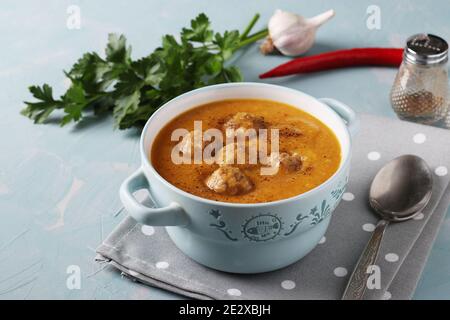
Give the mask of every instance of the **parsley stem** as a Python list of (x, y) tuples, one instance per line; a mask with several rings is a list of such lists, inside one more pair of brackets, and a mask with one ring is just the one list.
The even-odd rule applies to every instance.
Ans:
[(259, 19), (260, 17), (260, 16), (257, 12), (245, 29), (244, 30), (240, 37), (241, 41), (245, 39), (247, 37), (251, 30)]
[(268, 35), (268, 29), (266, 28), (249, 36), (240, 42), (237, 48), (238, 49), (252, 43), (265, 37)]

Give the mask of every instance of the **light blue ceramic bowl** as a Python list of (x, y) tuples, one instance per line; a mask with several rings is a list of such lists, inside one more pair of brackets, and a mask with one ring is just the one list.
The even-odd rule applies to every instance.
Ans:
[[(120, 196), (124, 206), (130, 215), (139, 222), (151, 226), (165, 226), (170, 237), (180, 250), (196, 261), (211, 268), (234, 273), (259, 273), (278, 269), (298, 261), (314, 248), (326, 232), (332, 213), (340, 201), (348, 180), (351, 149), (351, 135), (356, 131), (357, 123), (356, 115), (350, 108), (339, 102), (331, 99), (316, 99), (299, 91), (279, 86), (259, 83), (235, 83), (210, 86), (186, 93), (168, 102), (149, 119), (142, 133), (140, 144), (142, 167), (122, 183)], [(321, 185), (305, 193), (288, 199), (266, 203), (242, 204), (218, 202), (202, 198), (185, 192), (167, 182), (156, 172), (149, 160), (150, 151), (155, 137), (162, 127), (179, 114), (195, 106), (219, 100), (245, 98), (267, 99), (289, 104), (310, 113), (328, 126), (335, 134), (339, 140), (342, 152), (342, 160), (336, 173)], [(158, 208), (149, 208), (137, 202), (132, 193), (143, 188), (147, 188)]]

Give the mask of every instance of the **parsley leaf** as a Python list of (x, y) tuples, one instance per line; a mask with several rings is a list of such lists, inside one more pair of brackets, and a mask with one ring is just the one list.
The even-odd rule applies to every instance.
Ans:
[(108, 40), (109, 40), (105, 50), (106, 58), (107, 62), (128, 64), (131, 60), (130, 56), (131, 54), (131, 47), (126, 47), (126, 38), (122, 35), (119, 36), (115, 34), (110, 34)]
[(44, 84), (42, 87), (36, 86), (30, 86), (28, 90), (32, 93), (33, 97), (41, 101), (37, 102), (25, 102), (28, 106), (20, 112), (22, 114), (34, 120), (35, 123), (43, 123), (49, 116), (61, 103), (61, 101), (54, 100), (53, 96), (52, 89), (48, 84)]
[(239, 33), (238, 31), (226, 31), (223, 35), (219, 33), (216, 33), (215, 38), (215, 42), (218, 46), (220, 48), (220, 52), (224, 60), (228, 60), (232, 55), (236, 49), (239, 45), (240, 40)]
[(66, 114), (61, 121), (61, 127), (72, 121), (77, 121), (81, 119), (83, 109), (86, 107), (87, 103), (86, 97), (83, 88), (78, 83), (71, 86), (63, 97), (63, 102), (65, 106), (64, 110)]
[(210, 27), (210, 22), (207, 16), (203, 13), (191, 21), (191, 28), (183, 28), (181, 35), (182, 38), (189, 41), (198, 42), (202, 43), (211, 41), (213, 37), (213, 33)]

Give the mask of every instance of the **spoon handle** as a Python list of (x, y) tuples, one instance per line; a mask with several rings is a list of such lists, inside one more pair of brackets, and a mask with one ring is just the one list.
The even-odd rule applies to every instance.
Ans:
[(370, 274), (367, 269), (376, 262), (382, 238), (386, 229), (388, 222), (384, 220), (380, 220), (377, 225), (359, 260), (350, 278), (341, 300), (360, 300), (363, 298), (367, 285), (367, 281)]

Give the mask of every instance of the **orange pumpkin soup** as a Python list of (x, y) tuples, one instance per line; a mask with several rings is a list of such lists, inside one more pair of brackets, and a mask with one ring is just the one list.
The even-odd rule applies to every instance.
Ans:
[[(239, 203), (257, 203), (274, 201), (289, 198), (311, 190), (324, 182), (336, 172), (342, 159), (340, 145), (335, 135), (328, 127), (315, 117), (290, 105), (268, 100), (241, 99), (219, 101), (199, 106), (189, 110), (176, 117), (161, 129), (153, 144), (150, 157), (153, 166), (162, 177), (175, 186), (191, 194), (212, 200)], [(174, 148), (185, 140), (172, 141), (172, 133), (177, 129), (184, 128), (194, 136), (194, 121), (202, 121), (202, 132), (214, 128), (220, 129), (225, 134), (227, 129), (244, 129), (267, 130), (270, 140), (270, 129), (278, 129), (279, 152), (276, 158), (269, 161), (275, 161), (278, 169), (276, 173), (271, 175), (261, 175), (261, 164), (228, 164), (186, 163), (176, 164), (171, 156)], [(251, 141), (247, 140), (244, 152), (248, 152)], [(195, 146), (195, 140), (188, 140), (194, 142), (188, 146)], [(204, 142), (200, 147), (204, 150)]]

